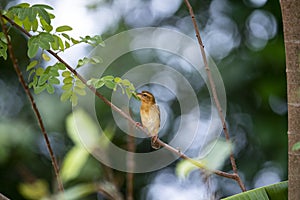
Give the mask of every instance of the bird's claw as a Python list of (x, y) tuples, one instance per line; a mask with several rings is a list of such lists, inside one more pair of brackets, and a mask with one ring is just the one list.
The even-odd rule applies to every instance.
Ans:
[(136, 122), (135, 126), (136, 124), (136, 128), (139, 127), (143, 127), (141, 123), (140, 122)]

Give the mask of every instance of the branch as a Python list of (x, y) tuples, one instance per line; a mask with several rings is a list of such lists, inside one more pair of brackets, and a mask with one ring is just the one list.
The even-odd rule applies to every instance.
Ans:
[[(59, 61), (66, 66), (66, 68), (70, 71), (82, 81), (86, 86), (88, 88), (98, 97), (106, 104), (109, 106), (123, 117), (128, 120), (128, 122), (134, 126), (135, 126), (147, 135), (148, 135), (148, 132), (127, 114), (119, 108), (113, 104), (101, 94), (98, 92), (96, 88), (91, 85), (88, 85), (86, 80), (74, 69), (59, 56), (58, 55), (58, 54), (51, 50), (47, 50), (48, 54), (49, 53)], [(158, 139), (157, 142), (162, 146), (169, 150), (171, 152), (186, 160), (190, 161), (193, 164), (202, 170), (206, 172), (213, 173), (220, 176), (236, 180), (239, 180), (239, 177), (237, 173), (232, 174), (217, 170), (211, 170), (207, 169), (204, 165), (197, 161), (189, 157), (183, 153), (173, 147)], [(23, 33), (29, 37), (32, 37), (32, 35), (9, 18), (3, 15), (2, 17), (4, 18), (11, 24)]]
[[(209, 82), (210, 86), (212, 90), (213, 98), (217, 108), (219, 116), (221, 120), (223, 127), (223, 129), (227, 142), (230, 142), (230, 138), (228, 130), (225, 119), (223, 113), (218, 97), (216, 90), (216, 87), (212, 77), (210, 69), (207, 61), (203, 43), (200, 35), (198, 27), (193, 10), (188, 0), (185, 0), (185, 3), (189, 10), (190, 16), (191, 16), (194, 27), (199, 45), (202, 57)], [(237, 168), (235, 160), (233, 153), (231, 148), (230, 159), (233, 171), (237, 176), (238, 178), (237, 180), (242, 190), (242, 191), (246, 191), (246, 189), (238, 174)]]
[(0, 193), (0, 200), (11, 200), (5, 196), (4, 195)]
[(46, 144), (52, 163), (57, 181), (59, 191), (63, 192), (63, 186), (59, 173), (59, 168), (50, 143), (46, 130), (39, 111), (32, 95), (25, 81), (21, 71), (18, 65), (17, 60), (14, 55), (13, 49), (10, 38), (8, 35), (8, 32), (5, 24), (3, 18), (7, 17), (3, 16), (1, 10), (0, 12), (0, 18), (2, 30), (4, 32), (7, 42), (9, 54), (10, 58), (12, 61), (13, 66), (16, 72), (20, 82), (30, 102), (37, 119), (39, 125), (44, 137)]

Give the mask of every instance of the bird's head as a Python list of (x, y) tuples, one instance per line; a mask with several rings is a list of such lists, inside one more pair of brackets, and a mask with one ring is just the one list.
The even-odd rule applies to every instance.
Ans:
[(155, 104), (155, 98), (152, 93), (151, 93), (147, 91), (142, 91), (142, 92), (137, 94), (137, 95), (140, 99), (142, 102), (142, 103), (151, 104)]

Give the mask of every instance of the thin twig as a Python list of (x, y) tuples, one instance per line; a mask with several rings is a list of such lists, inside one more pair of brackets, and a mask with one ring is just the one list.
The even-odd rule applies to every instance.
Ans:
[(0, 10), (0, 18), (2, 30), (4, 32), (7, 42), (9, 55), (11, 60), (20, 82), (25, 92), (28, 97), (32, 107), (37, 119), (39, 125), (44, 137), (46, 144), (52, 163), (57, 181), (59, 191), (63, 192), (63, 186), (59, 173), (59, 168), (52, 148), (41, 116), (33, 97), (25, 81), (21, 71), (18, 65), (17, 59), (15, 58), (12, 45), (9, 37), (8, 34), (6, 26), (4, 22), (2, 13)]
[[(191, 16), (196, 35), (199, 45), (202, 57), (205, 67), (207, 75), (212, 92), (214, 101), (216, 105), (218, 112), (220, 118), (222, 123), (223, 129), (227, 142), (230, 142), (230, 138), (228, 130), (219, 99), (216, 91), (216, 87), (212, 77), (210, 69), (207, 60), (205, 52), (204, 47), (199, 31), (198, 27), (193, 10), (188, 0), (185, 0), (185, 3), (189, 10), (190, 16)], [(232, 149), (231, 150), (230, 155), (230, 159), (233, 171), (237, 176), (238, 178), (237, 180), (240, 187), (241, 187), (242, 191), (246, 191), (246, 189), (238, 174), (238, 172), (234, 156)]]
[[(128, 120), (131, 124), (135, 126), (139, 129), (146, 134), (148, 134), (146, 130), (135, 121), (127, 114), (108, 100), (101, 94), (91, 85), (88, 85), (86, 80), (74, 69), (52, 50), (47, 50), (50, 54), (63, 64), (65, 65), (68, 70), (69, 70), (76, 76), (98, 97), (106, 104), (109, 106), (123, 117)], [(227, 173), (222, 171), (216, 170), (210, 171), (212, 170), (206, 169), (204, 165), (197, 161), (189, 157), (183, 153), (158, 139), (157, 142), (162, 146), (169, 150), (171, 152), (186, 160), (187, 160), (194, 164), (194, 165), (207, 172), (214, 173), (217, 175), (228, 178), (236, 180), (240, 177), (236, 174)], [(5, 16), (2, 17), (6, 19), (6, 20), (19, 30), (29, 37), (31, 37), (31, 34), (24, 29), (18, 25), (12, 20), (9, 18)]]

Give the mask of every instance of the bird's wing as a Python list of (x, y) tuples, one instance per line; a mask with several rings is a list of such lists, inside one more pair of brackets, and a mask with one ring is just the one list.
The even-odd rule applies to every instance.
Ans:
[(160, 109), (158, 105), (156, 103), (155, 105), (156, 109), (154, 109), (157, 115), (158, 115), (159, 121), (159, 128), (160, 126), (160, 119), (161, 121), (160, 114)]

